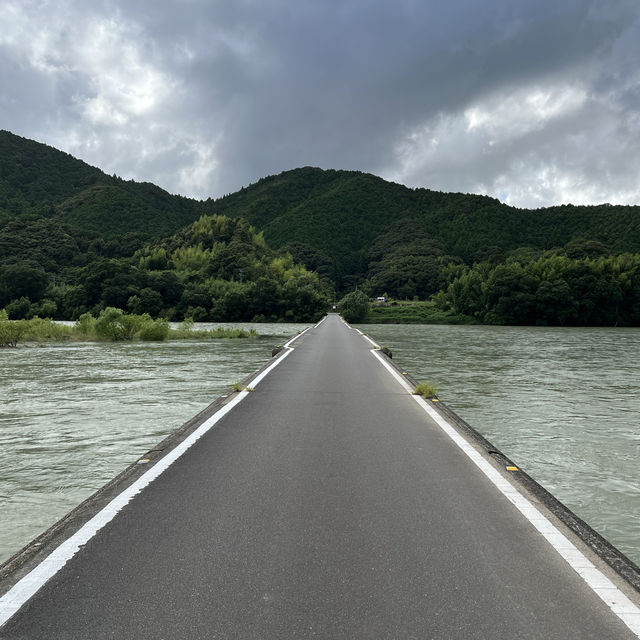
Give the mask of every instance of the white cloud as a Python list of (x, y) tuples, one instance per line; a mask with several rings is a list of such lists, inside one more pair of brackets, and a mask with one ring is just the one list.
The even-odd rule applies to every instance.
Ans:
[[(503, 90), (475, 101), (454, 113), (440, 113), (403, 137), (394, 150), (394, 157), (384, 175), (395, 181), (414, 186), (426, 186), (435, 189), (489, 194), (515, 206), (534, 207), (564, 203), (584, 204), (601, 202), (620, 203), (640, 202), (640, 185), (632, 174), (640, 163), (640, 121), (635, 113), (621, 120), (619, 104), (608, 96), (594, 96), (583, 83), (546, 82), (523, 86), (509, 91)], [(624, 133), (617, 128), (624, 119)]]
[(537, 86), (525, 87), (509, 93), (501, 92), (474, 104), (464, 110), (463, 116), (467, 124), (467, 131), (488, 139), (495, 144), (500, 141), (520, 136), (542, 128), (551, 120), (564, 116), (581, 108), (587, 99), (586, 91), (581, 87), (573, 87), (562, 84), (557, 86)]
[(180, 77), (174, 76), (164, 65), (162, 51), (158, 52), (158, 45), (139, 24), (127, 18), (117, 9), (104, 13), (73, 1), (63, 1), (53, 5), (46, 2), (5, 2), (0, 10), (0, 51), (19, 62), (23, 75), (34, 78), (31, 101), (21, 119), (29, 132), (17, 131), (66, 151), (108, 172), (135, 179), (153, 181), (170, 190), (203, 197), (210, 195), (211, 173), (215, 166), (214, 145), (203, 140), (197, 120), (185, 112), (186, 90)]
[(122, 125), (127, 124), (131, 119), (148, 116), (176, 90), (177, 83), (144, 59), (137, 41), (142, 38), (142, 34), (114, 19), (94, 20), (82, 35), (80, 43), (67, 53), (77, 62), (76, 70), (90, 78), (89, 94), (75, 97), (84, 116), (92, 123)]

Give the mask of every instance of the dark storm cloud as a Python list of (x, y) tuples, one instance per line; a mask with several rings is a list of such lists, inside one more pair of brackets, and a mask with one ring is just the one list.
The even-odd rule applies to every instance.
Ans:
[(0, 13), (0, 80), (18, 89), (0, 100), (4, 128), (57, 145), (108, 171), (155, 182), (172, 191), (206, 197), (229, 192), (269, 174), (304, 165), (367, 170), (414, 186), (491, 193), (516, 204), (536, 206), (568, 200), (640, 201), (638, 174), (630, 167), (640, 166), (638, 106), (638, 9), (635, 1), (458, 1), (450, 2), (301, 1), (165, 2), (115, 1), (90, 4), (69, 0), (55, 5), (6, 1)]

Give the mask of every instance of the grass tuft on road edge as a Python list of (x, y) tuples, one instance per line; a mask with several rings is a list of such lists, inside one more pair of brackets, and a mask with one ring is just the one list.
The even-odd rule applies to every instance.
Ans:
[(416, 386), (413, 392), (414, 395), (419, 395), (425, 398), (429, 399), (433, 398), (437, 398), (437, 388), (433, 384), (429, 382), (424, 382), (426, 383), (421, 383)]

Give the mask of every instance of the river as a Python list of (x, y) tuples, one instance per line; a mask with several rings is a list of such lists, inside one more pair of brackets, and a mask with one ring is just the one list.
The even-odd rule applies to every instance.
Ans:
[[(361, 328), (379, 343), (390, 347), (395, 357), (415, 378), (435, 383), (443, 400), (530, 474), (635, 561), (640, 562), (640, 475), (637, 468), (640, 439), (640, 330), (390, 325), (366, 325)], [(1, 563), (168, 434), (269, 359), (272, 347), (308, 325), (250, 325), (263, 335), (257, 339), (151, 343), (61, 343), (0, 350), (0, 557)]]

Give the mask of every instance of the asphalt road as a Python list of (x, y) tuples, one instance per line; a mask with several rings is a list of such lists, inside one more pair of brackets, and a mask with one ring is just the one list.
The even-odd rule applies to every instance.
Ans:
[(295, 351), (199, 441), (105, 526), (0, 631), (0, 638), (85, 639), (356, 639), (615, 639), (636, 638), (423, 411), (370, 352), (371, 345), (334, 315), (294, 343)]

